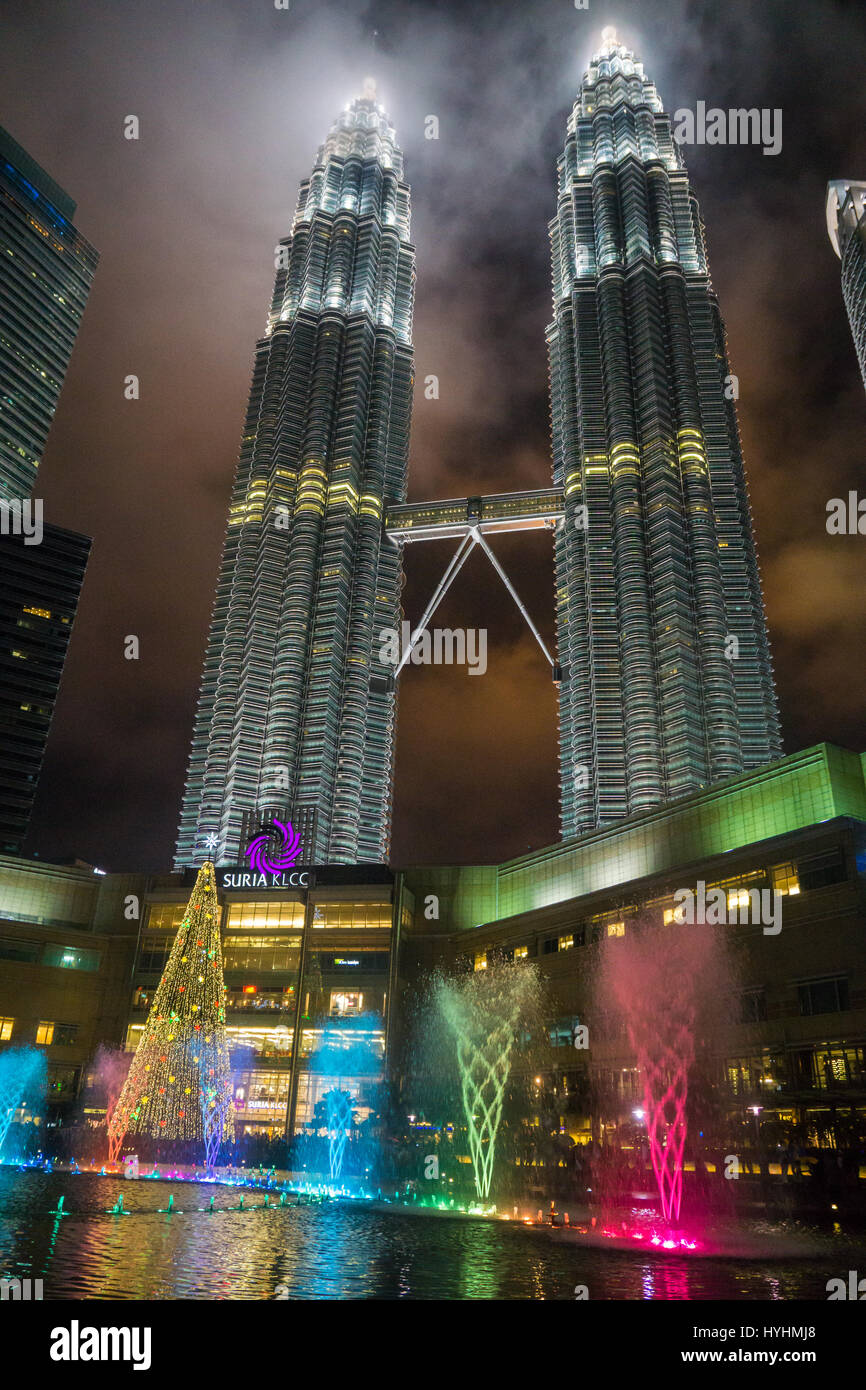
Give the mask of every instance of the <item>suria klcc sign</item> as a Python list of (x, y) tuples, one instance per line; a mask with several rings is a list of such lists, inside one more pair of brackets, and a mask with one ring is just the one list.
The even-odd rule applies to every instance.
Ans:
[(244, 855), (250, 863), (248, 869), (238, 866), (221, 869), (219, 886), (225, 889), (282, 889), (308, 887), (310, 882), (309, 870), (296, 866), (301, 850), (301, 839), (290, 823), (285, 824), (274, 819), (270, 828), (256, 835), (250, 842)]

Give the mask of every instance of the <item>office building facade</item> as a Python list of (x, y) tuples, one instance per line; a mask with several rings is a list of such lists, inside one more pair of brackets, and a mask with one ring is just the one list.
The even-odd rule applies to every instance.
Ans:
[(370, 89), (340, 114), (300, 191), (292, 232), (277, 247), (277, 273), (266, 335), (257, 345), (251, 392), (208, 642), (175, 857), (177, 867), (199, 863), (206, 855), (222, 865), (241, 859), (250, 827), (277, 818), (301, 831), (303, 863), (382, 863), (388, 858), (396, 713), (393, 668), (380, 660), (382, 629), (400, 627), (401, 550), (383, 535), (384, 508), (405, 498), (413, 371), (412, 334), (414, 266), (408, 190), (393, 127)]
[(26, 835), (90, 549), (91, 539), (57, 527), (44, 525), (41, 544), (30, 546), (24, 537), (10, 534), (0, 538), (0, 854), (20, 853)]
[(97, 253), (72, 223), (77, 205), (7, 132), (0, 128), (0, 465), (0, 853), (20, 853), (24, 842), (90, 548), (90, 539), (45, 522), (43, 502), (31, 494), (97, 263)]
[(0, 127), (0, 244), (2, 251), (0, 317), (0, 500), (30, 498), (98, 260), (98, 253), (72, 224), (77, 205), (7, 132)]
[(554, 316), (548, 331), (555, 483), (563, 489), (566, 515), (556, 540), (562, 831), (564, 839), (620, 820), (769, 762), (781, 754), (778, 715), (763, 603), (723, 323), (711, 284), (701, 219), (680, 150), (657, 92), (634, 55), (608, 30), (585, 75), (558, 162), (558, 207), (551, 228)]
[(866, 386), (866, 183), (840, 180), (828, 183), (826, 203), (827, 228), (831, 244), (841, 262), (842, 290), (862, 377)]

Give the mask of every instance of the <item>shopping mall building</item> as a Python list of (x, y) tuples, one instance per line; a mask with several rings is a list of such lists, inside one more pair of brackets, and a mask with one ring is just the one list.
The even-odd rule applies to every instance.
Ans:
[[(339, 1078), (360, 1097), (362, 1118), (407, 1023), (403, 1002), (426, 973), (438, 966), (483, 970), (498, 956), (535, 963), (547, 982), (552, 1006), (548, 1059), (540, 1084), (577, 1141), (598, 1133), (599, 1117), (588, 1114), (585, 1098), (600, 1080), (619, 1103), (602, 1118), (607, 1126), (627, 1123), (639, 1098), (637, 1073), (625, 1041), (593, 1030), (592, 963), (603, 939), (626, 935), (637, 923), (658, 933), (661, 952), (679, 891), (703, 883), (737, 909), (757, 889), (775, 893), (782, 906), (778, 931), (746, 920), (728, 927), (737, 966), (737, 993), (720, 1068), (732, 1121), (759, 1112), (761, 1124), (799, 1125), (814, 1144), (842, 1144), (866, 1129), (866, 796), (863, 758), (842, 748), (820, 745), (643, 815), (498, 865), (416, 867), (393, 871), (383, 866), (299, 868), (285, 887), (248, 887), (238, 866), (217, 867), (237, 1126), (245, 1132), (292, 1133), (314, 1122), (315, 1106), (335, 1077), (318, 1072), (315, 1059), (325, 1030), (350, 1056), (352, 1040), (363, 1034), (368, 1059), (361, 1074)], [(87, 865), (56, 866), (10, 857), (0, 859), (0, 1046), (26, 1042), (46, 1048), (54, 1116), (73, 1114), (98, 1043), (135, 1047), (195, 879), (191, 873), (160, 876), (99, 874)], [(589, 1048), (574, 1047), (580, 1024), (589, 1024)]]

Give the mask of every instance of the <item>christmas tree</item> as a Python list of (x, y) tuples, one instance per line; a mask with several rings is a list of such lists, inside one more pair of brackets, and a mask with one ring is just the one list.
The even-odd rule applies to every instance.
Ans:
[(125, 1083), (109, 1122), (110, 1152), (115, 1162), (125, 1135), (141, 1134), (166, 1139), (203, 1142), (207, 1168), (213, 1169), (221, 1143), (233, 1127), (231, 1077), (225, 1025), (225, 992), (214, 867), (208, 860), (200, 870)]

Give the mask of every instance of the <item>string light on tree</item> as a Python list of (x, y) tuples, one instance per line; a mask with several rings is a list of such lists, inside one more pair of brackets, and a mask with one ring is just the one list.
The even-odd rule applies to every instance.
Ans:
[(160, 1138), (203, 1142), (207, 1167), (214, 1167), (220, 1146), (233, 1123), (231, 1105), (231, 1074), (225, 1024), (225, 993), (214, 865), (207, 860), (200, 870), (124, 1086), (109, 1123), (110, 1148), (116, 1154), (125, 1135), (145, 1134)]

